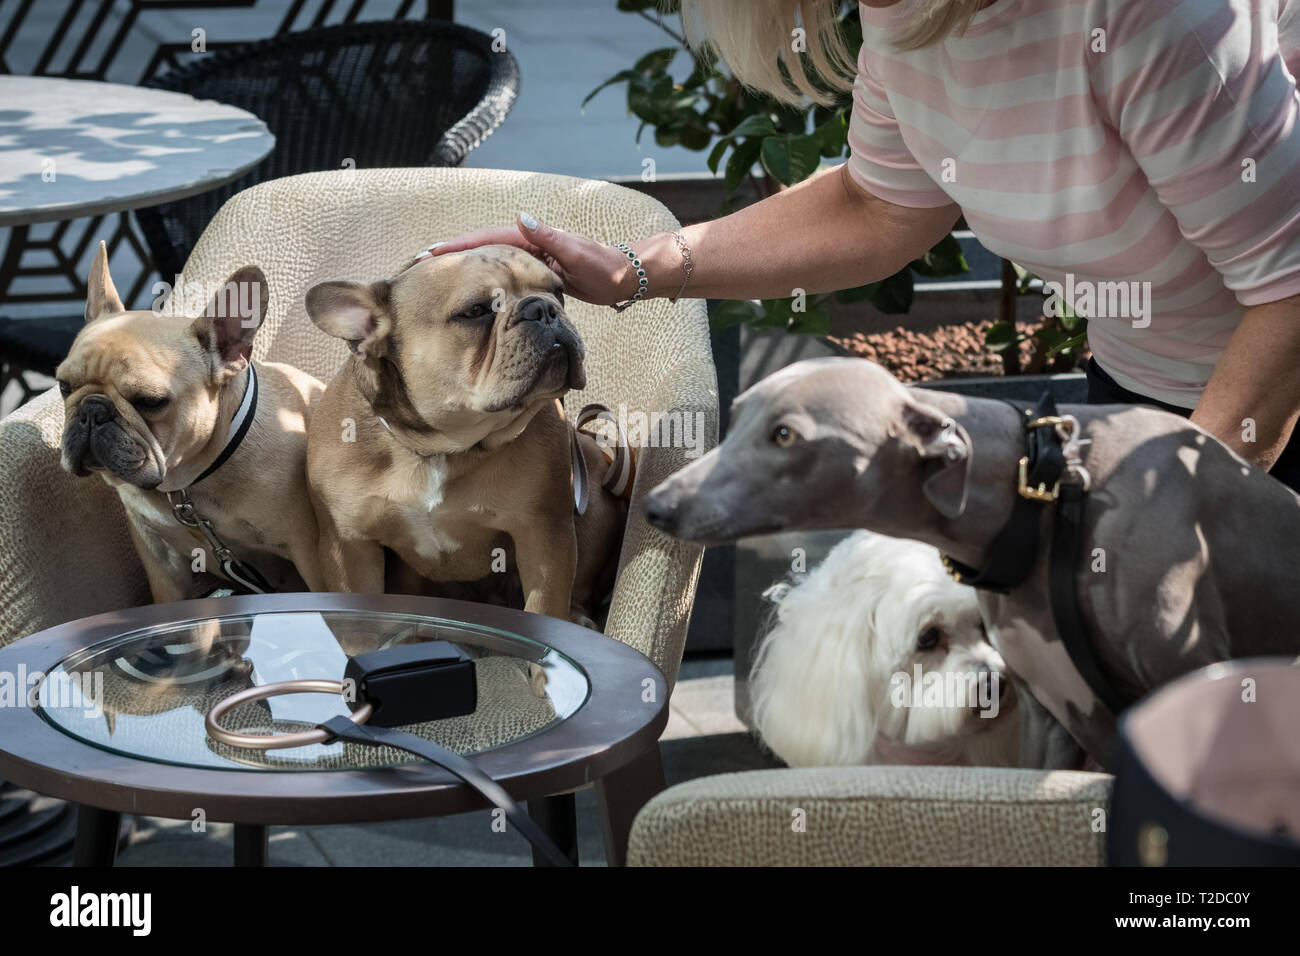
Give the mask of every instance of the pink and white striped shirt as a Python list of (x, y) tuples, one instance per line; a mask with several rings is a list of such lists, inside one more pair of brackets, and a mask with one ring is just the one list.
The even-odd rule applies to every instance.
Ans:
[[(1279, 54), (1277, 0), (997, 0), (979, 12), (966, 34), (918, 51), (900, 52), (889, 41), (911, 14), (909, 0), (884, 8), (860, 7), (864, 33), (849, 134), (851, 173), (862, 187), (888, 201), (917, 208), (957, 203), (983, 246), (1074, 292), (1081, 315), (1089, 310), (1078, 290), (1096, 291), (1089, 339), (1097, 360), (1120, 384), (1138, 393), (1188, 408), (1194, 405), (1246, 307), (1300, 294), (1300, 104), (1293, 75)], [(1146, 317), (1107, 315), (1105, 283), (1150, 283)], [(1283, 47), (1294, 50), (1285, 23)]]

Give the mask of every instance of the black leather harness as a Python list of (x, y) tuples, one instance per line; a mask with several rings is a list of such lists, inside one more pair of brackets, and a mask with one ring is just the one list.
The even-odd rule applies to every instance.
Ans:
[(1118, 688), (1105, 672), (1083, 620), (1077, 590), (1077, 569), (1083, 557), (1083, 521), (1088, 484), (1082, 475), (1073, 473), (1064, 448), (1062, 430), (1078, 426), (1074, 419), (1061, 417), (1049, 392), (1036, 404), (1007, 400), (1020, 416), (1025, 435), (1026, 453), (1019, 461), (1018, 494), (1010, 517), (991, 543), (982, 569), (976, 569), (942, 554), (943, 565), (957, 582), (1004, 595), (1025, 581), (1033, 570), (1038, 554), (1040, 521), (1045, 507), (1057, 503), (1049, 555), (1049, 598), (1055, 627), (1074, 665), (1100, 700), (1117, 716), (1137, 699)]
[(222, 576), (246, 592), (260, 594), (274, 593), (275, 589), (254, 566), (240, 559), (220, 538), (211, 522), (199, 512), (189, 493), (189, 488), (205, 479), (223, 465), (239, 447), (250, 428), (256, 415), (259, 388), (255, 366), (250, 361), (244, 395), (231, 425), (231, 429), (221, 453), (206, 469), (185, 488), (165, 493), (177, 521), (191, 529), (192, 533), (204, 539), (219, 562)]

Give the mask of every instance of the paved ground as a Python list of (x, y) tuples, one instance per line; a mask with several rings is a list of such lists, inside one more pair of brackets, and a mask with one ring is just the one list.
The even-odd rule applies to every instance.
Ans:
[[(426, 866), (531, 865), (529, 847), (517, 834), (492, 832), (488, 810), (459, 816), (388, 823), (297, 828), (275, 827), (270, 834), (272, 866)], [(701, 776), (776, 766), (770, 757), (761, 751), (733, 714), (731, 659), (687, 659), (670, 705), (670, 721), (661, 746), (669, 786)], [(231, 859), (231, 826), (212, 823), (204, 833), (193, 833), (189, 822), (140, 818), (130, 846), (119, 856), (119, 866), (229, 866)], [(605, 865), (594, 789), (577, 794), (580, 861), (585, 865)]]

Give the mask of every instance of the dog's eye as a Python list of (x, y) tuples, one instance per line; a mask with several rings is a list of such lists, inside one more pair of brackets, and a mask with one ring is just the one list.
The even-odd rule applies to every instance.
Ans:
[(771, 435), (771, 441), (778, 446), (783, 448), (791, 446), (797, 439), (797, 433), (787, 425), (782, 424), (775, 427)]
[(170, 400), (167, 396), (160, 397), (139, 397), (132, 400), (132, 405), (138, 409), (144, 411), (154, 411), (160, 409), (168, 404)]
[(562, 286), (556, 288), (554, 291), (554, 296), (562, 307), (565, 303), (564, 290)]
[(493, 314), (493, 311), (488, 303), (478, 303), (454, 315), (452, 318), (468, 320), (478, 319)]
[(919, 636), (917, 642), (917, 647), (919, 650), (926, 651), (932, 650), (937, 647), (941, 640), (942, 634), (939, 628), (935, 627), (927, 627)]
[(69, 396), (72, 390), (72, 388), (68, 382), (61, 380), (57, 382), (61, 396), (65, 398)]

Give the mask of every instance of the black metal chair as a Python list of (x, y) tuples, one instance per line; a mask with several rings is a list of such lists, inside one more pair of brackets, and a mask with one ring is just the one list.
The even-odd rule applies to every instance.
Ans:
[[(401, 20), (329, 26), (220, 49), (146, 83), (150, 86), (183, 92), (245, 108), (263, 120), (278, 140), (271, 154), (249, 173), (226, 186), (178, 201), (134, 212), (157, 269), (168, 282), (179, 273), (207, 223), (230, 196), (259, 182), (304, 172), (356, 167), (457, 165), (505, 119), (517, 96), (521, 77), (510, 52), (494, 50), (491, 36), (454, 23), (428, 20)], [(80, 317), (57, 316), (28, 319), (0, 319), (0, 391), (12, 380), (18, 381), (27, 400), (34, 392), (21, 376), (25, 370), (50, 375), (65, 355), (81, 323)]]
[(444, 21), (389, 21), (330, 26), (224, 49), (151, 80), (148, 85), (234, 105), (258, 115), (278, 139), (272, 153), (253, 170), (229, 185), (183, 200), (136, 211), (136, 219), (165, 281), (178, 274), (204, 228), (228, 197), (259, 182), (305, 172), (354, 167), (455, 166), (504, 119), (518, 94), (519, 70), (511, 53), (492, 50), (493, 39), (479, 31)]

